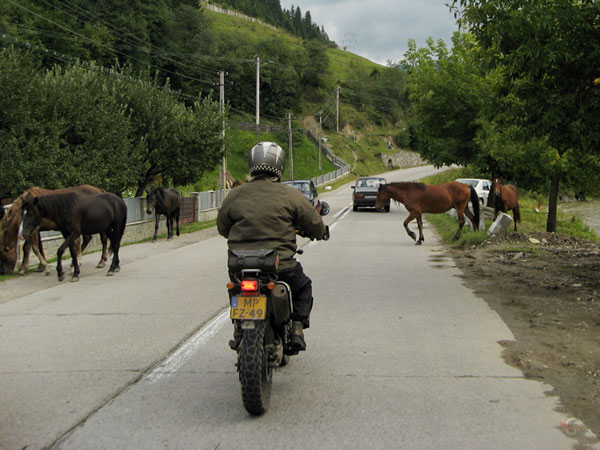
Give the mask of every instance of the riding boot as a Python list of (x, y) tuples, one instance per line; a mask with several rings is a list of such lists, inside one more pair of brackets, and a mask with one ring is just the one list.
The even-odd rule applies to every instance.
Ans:
[(233, 339), (229, 341), (229, 347), (233, 350), (237, 352), (241, 343), (243, 333), (239, 322), (234, 322), (234, 328)]
[(304, 339), (303, 327), (303, 323), (299, 321), (293, 321), (290, 332), (290, 340), (291, 348), (296, 351), (304, 351), (306, 348), (306, 343)]

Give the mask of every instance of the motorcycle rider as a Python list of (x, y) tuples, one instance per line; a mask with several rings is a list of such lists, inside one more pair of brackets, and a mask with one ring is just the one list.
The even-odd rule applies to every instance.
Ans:
[[(230, 191), (224, 200), (217, 216), (217, 231), (228, 240), (228, 247), (233, 250), (242, 249), (276, 249), (279, 256), (278, 279), (285, 282), (291, 287), (293, 308), (291, 334), (292, 350), (301, 351), (306, 349), (303, 330), (309, 327), (309, 318), (313, 303), (311, 279), (305, 275), (302, 266), (294, 257), (296, 250), (296, 229), (302, 230), (304, 236), (314, 239), (322, 239), (326, 233), (326, 228), (320, 215), (321, 203), (314, 209), (298, 189), (279, 183), (284, 171), (286, 155), (280, 146), (272, 142), (260, 142), (250, 150), (248, 160), (250, 175), (250, 181)], [(241, 339), (241, 329), (234, 329), (234, 340), (230, 342), (230, 347), (237, 350)]]

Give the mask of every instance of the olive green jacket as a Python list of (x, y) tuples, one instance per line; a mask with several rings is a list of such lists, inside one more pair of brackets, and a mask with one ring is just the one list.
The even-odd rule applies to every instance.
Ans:
[(269, 180), (260, 179), (242, 185), (230, 191), (224, 200), (217, 216), (217, 228), (219, 233), (226, 238), (230, 249), (276, 249), (279, 255), (280, 269), (285, 269), (295, 266), (296, 238), (295, 229), (301, 229), (310, 238), (321, 239), (326, 231), (321, 217), (298, 189)]

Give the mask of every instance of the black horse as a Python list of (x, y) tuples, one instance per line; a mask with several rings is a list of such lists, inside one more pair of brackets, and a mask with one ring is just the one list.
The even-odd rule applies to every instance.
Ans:
[(148, 193), (146, 198), (147, 204), (146, 214), (151, 214), (154, 207), (156, 220), (155, 223), (155, 231), (152, 242), (157, 241), (157, 234), (159, 226), (160, 214), (165, 215), (168, 235), (167, 240), (173, 238), (173, 219), (176, 219), (176, 235), (180, 236), (179, 224), (181, 196), (178, 190), (174, 188), (153, 187)]
[(112, 275), (120, 270), (118, 252), (125, 229), (127, 217), (127, 207), (123, 199), (111, 193), (104, 193), (85, 196), (74, 193), (64, 193), (31, 198), (24, 201), (22, 209), (23, 218), (22, 225), (22, 234), (26, 240), (44, 218), (52, 220), (66, 239), (57, 252), (57, 272), (60, 282), (64, 279), (65, 275), (62, 268), (62, 256), (67, 247), (71, 250), (74, 270), (72, 281), (79, 281), (80, 270), (74, 246), (75, 240), (82, 235), (88, 235), (106, 233), (109, 240), (113, 256), (107, 275)]

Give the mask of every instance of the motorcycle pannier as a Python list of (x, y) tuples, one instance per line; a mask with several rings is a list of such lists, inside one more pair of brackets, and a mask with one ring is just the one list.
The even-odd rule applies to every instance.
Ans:
[(231, 250), (230, 248), (228, 255), (228, 267), (230, 272), (237, 273), (244, 269), (260, 269), (269, 272), (278, 272), (279, 258), (275, 249), (245, 250)]

